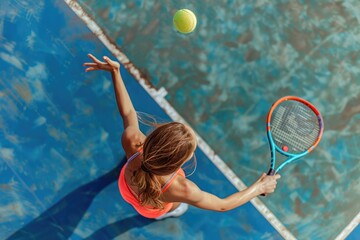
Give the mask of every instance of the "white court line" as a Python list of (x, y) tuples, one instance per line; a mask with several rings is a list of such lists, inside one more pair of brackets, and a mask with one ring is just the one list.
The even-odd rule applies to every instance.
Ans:
[(336, 240), (342, 240), (346, 238), (360, 223), (360, 211), (354, 218), (343, 230), (335, 239)]
[[(82, 8), (75, 0), (64, 0), (65, 2), (99, 39), (108, 49), (124, 66), (134, 77), (149, 94), (162, 108), (172, 119), (174, 121), (185, 123), (187, 123), (167, 101), (164, 97), (168, 94), (164, 88), (160, 88), (158, 91), (151, 86), (141, 75), (140, 71), (134, 66), (123, 52), (119, 48), (104, 32), (96, 23)], [(242, 190), (246, 188), (246, 186), (241, 180), (221, 159), (197, 133), (198, 143), (199, 147), (214, 164), (226, 177), (238, 190)], [(255, 198), (250, 201), (254, 206), (270, 223), (279, 233), (284, 239), (296, 239), (291, 233), (276, 217), (264, 204), (259, 198)], [(338, 236), (336, 240), (344, 239), (359, 223), (360, 217), (360, 212), (343, 231)]]

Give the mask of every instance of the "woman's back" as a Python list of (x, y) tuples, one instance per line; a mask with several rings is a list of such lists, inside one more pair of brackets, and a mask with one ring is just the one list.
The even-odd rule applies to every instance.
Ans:
[[(127, 164), (125, 166), (125, 180), (134, 195), (137, 196), (139, 195), (139, 188), (133, 181), (134, 174), (140, 167), (141, 169), (141, 164), (143, 160), (142, 151), (142, 149), (139, 149), (139, 150), (129, 157), (128, 160)], [(165, 187), (169, 187), (170, 185), (173, 181), (178, 175), (176, 173), (178, 172), (175, 172), (168, 175), (162, 176), (153, 176), (158, 179), (161, 184), (161, 186), (164, 193), (165, 191)], [(179, 175), (184, 175), (185, 174), (181, 174)]]

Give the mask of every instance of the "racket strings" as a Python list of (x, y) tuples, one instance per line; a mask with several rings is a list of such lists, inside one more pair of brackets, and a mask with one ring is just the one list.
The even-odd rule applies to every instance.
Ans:
[(297, 153), (302, 152), (306, 150), (312, 146), (316, 140), (319, 134), (320, 130), (320, 123), (318, 118), (316, 114), (306, 105), (296, 101), (290, 100), (284, 102), (280, 104), (275, 108), (271, 118), (271, 129), (272, 135), (276, 145), (280, 147), (287, 145), (289, 153)]

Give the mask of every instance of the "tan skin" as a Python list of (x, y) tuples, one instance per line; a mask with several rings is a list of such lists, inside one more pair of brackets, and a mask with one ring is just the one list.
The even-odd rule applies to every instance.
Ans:
[[(161, 200), (174, 203), (172, 210), (176, 208), (182, 202), (204, 209), (218, 211), (228, 211), (244, 204), (260, 194), (268, 194), (274, 192), (278, 180), (281, 175), (269, 176), (262, 174), (260, 178), (253, 184), (249, 187), (242, 191), (237, 192), (224, 198), (220, 198), (212, 194), (202, 190), (194, 183), (188, 179), (178, 175), (165, 193), (161, 194)], [(88, 55), (93, 62), (84, 63), (86, 72), (100, 70), (111, 72), (113, 82), (117, 105), (121, 116), (123, 120), (124, 131), (122, 137), (122, 145), (127, 158), (139, 151), (139, 147), (144, 143), (146, 136), (140, 130), (136, 113), (120, 74), (119, 63), (103, 56), (103, 61), (101, 61), (89, 53)], [(139, 156), (128, 164), (125, 173), (125, 178), (127, 183), (131, 183), (130, 179), (134, 171), (140, 168), (142, 156)], [(165, 182), (170, 176), (157, 176), (161, 182)], [(196, 144), (196, 137), (195, 133), (191, 128), (187, 126), (193, 135), (193, 139)], [(130, 185), (129, 187), (136, 193), (139, 193), (136, 186)], [(192, 155), (187, 157), (190, 161)]]

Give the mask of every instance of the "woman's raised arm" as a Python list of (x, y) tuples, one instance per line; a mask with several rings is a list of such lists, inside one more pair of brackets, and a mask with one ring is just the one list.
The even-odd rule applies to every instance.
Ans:
[(134, 108), (123, 81), (120, 72), (120, 65), (117, 61), (113, 61), (109, 58), (105, 56), (103, 58), (105, 62), (99, 60), (91, 54), (87, 54), (93, 62), (88, 62), (83, 65), (87, 67), (85, 70), (86, 72), (98, 70), (102, 70), (107, 71), (111, 73), (113, 82), (118, 109), (123, 120), (124, 128), (125, 129), (130, 126), (138, 128), (138, 122), (135, 109)]
[(123, 120), (124, 131), (122, 135), (122, 144), (125, 151), (127, 155), (133, 153), (139, 143), (142, 143), (145, 137), (143, 133), (140, 130), (136, 112), (134, 108), (131, 100), (127, 91), (120, 73), (120, 64), (116, 62), (105, 56), (103, 57), (104, 63), (95, 57), (91, 54), (87, 54), (92, 61), (83, 64), (87, 67), (85, 70), (86, 72), (100, 70), (106, 71), (111, 73), (115, 94), (117, 104), (119, 112)]

